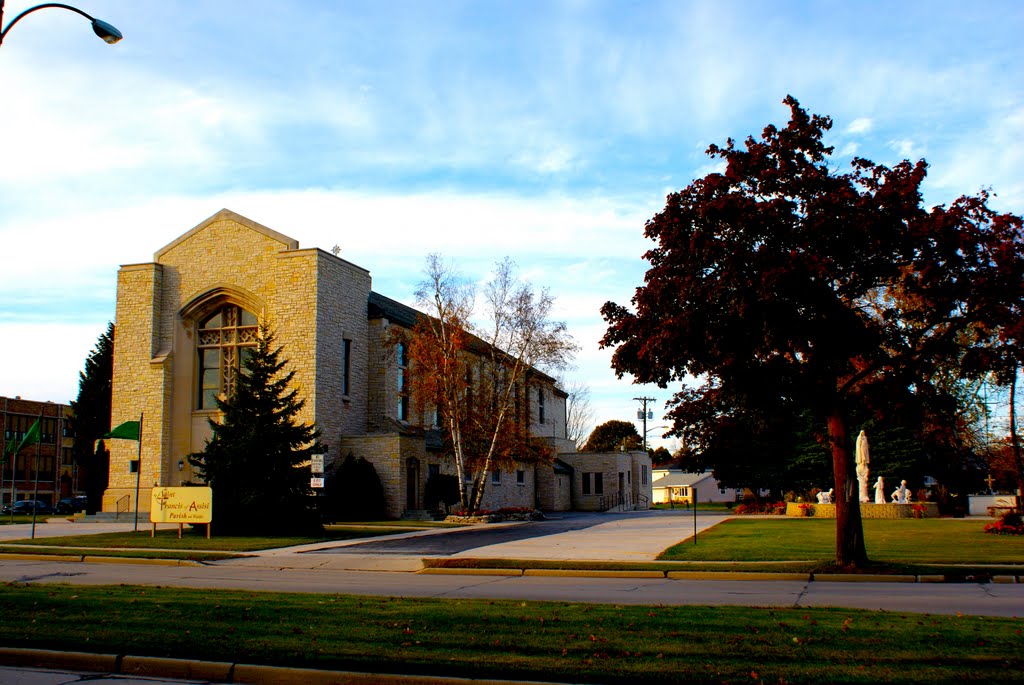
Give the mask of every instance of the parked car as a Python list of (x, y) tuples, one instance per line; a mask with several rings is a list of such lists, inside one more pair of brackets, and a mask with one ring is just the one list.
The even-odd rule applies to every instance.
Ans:
[(55, 508), (56, 512), (60, 514), (72, 514), (86, 510), (87, 506), (87, 496), (74, 496), (76, 497), (64, 498), (59, 500)]
[(0, 513), (4, 514), (25, 515), (31, 515), (34, 511), (37, 515), (44, 514), (53, 514), (53, 508), (49, 505), (41, 501), (31, 500), (22, 500), (14, 502), (13, 507), (9, 504), (4, 506)]

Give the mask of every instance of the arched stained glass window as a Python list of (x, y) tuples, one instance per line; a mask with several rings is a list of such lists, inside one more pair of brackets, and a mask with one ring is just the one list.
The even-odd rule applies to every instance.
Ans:
[(216, 398), (220, 395), (230, 397), (234, 390), (235, 382), (247, 356), (256, 345), (258, 330), (257, 316), (235, 305), (225, 305), (200, 322), (197, 342), (198, 368), (197, 409), (216, 409)]

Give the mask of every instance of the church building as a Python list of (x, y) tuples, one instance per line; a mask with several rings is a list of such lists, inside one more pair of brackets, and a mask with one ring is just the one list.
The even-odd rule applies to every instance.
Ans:
[[(299, 242), (225, 208), (156, 252), (152, 262), (124, 265), (118, 272), (111, 424), (141, 419), (141, 443), (111, 440), (109, 484), (103, 499), (103, 511), (134, 511), (137, 484), (140, 511), (149, 509), (151, 487), (178, 485), (195, 480), (187, 456), (202, 451), (211, 434), (208, 420), (217, 416), (216, 397), (230, 394), (248, 351), (255, 346), (259, 321), (268, 320), (304, 405), (297, 421), (315, 424), (327, 449), (327, 462), (352, 454), (372, 462), (385, 489), (388, 513), (394, 517), (424, 508), (425, 483), (431, 474), (453, 472), (436, 439), (411, 421), (409, 401), (402, 391), (406, 369), (401, 347), (387, 344), (389, 326), (412, 327), (419, 312), (373, 291), (368, 270), (317, 248), (300, 249)], [(529, 378), (527, 409), (533, 434), (546, 440), (558, 457), (551, 465), (522, 464), (514, 473), (492, 472), (483, 507), (489, 509), (526, 506), (550, 510), (607, 508), (612, 500), (643, 505), (650, 499), (650, 461), (646, 453), (576, 454), (573, 442), (566, 439), (566, 395), (548, 375), (536, 371)]]

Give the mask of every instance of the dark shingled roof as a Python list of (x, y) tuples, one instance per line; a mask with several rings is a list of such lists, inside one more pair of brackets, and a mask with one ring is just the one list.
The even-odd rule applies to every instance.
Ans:
[[(423, 317), (427, 315), (413, 308), (375, 292), (371, 291), (368, 300), (368, 318), (372, 320), (382, 318), (410, 329)], [(474, 335), (470, 334), (468, 341), (469, 349), (479, 354), (485, 354), (491, 348), (489, 344)], [(536, 368), (531, 368), (528, 373), (533, 376), (537, 376), (554, 383), (555, 379)], [(567, 397), (566, 393), (555, 386), (555, 391)]]
[(368, 315), (370, 319), (384, 318), (407, 327), (412, 327), (423, 314), (418, 311), (399, 302), (386, 297), (371, 290), (368, 302)]

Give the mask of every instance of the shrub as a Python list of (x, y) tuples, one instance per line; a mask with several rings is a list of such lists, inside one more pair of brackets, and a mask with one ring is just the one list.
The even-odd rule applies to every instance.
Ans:
[(1019, 512), (1010, 511), (1003, 513), (998, 521), (988, 524), (984, 528), (985, 533), (1008, 535), (1024, 535), (1024, 520)]
[(460, 501), (458, 479), (455, 475), (441, 474), (434, 474), (429, 477), (425, 485), (424, 501), (425, 507), (429, 510), (441, 510), (443, 505), (444, 510)]
[(325, 486), (327, 504), (325, 514), (328, 519), (334, 521), (345, 521), (376, 520), (384, 518), (386, 514), (386, 503), (383, 487), (373, 465), (364, 458), (357, 459), (350, 452), (340, 465), (336, 465), (327, 476)]
[(774, 502), (753, 502), (746, 502), (736, 505), (732, 510), (734, 513), (742, 515), (762, 514), (771, 515), (780, 515), (785, 513), (786, 509), (786, 502), (782, 501)]

